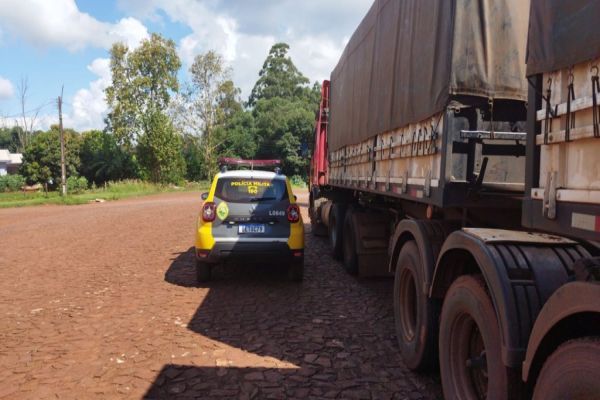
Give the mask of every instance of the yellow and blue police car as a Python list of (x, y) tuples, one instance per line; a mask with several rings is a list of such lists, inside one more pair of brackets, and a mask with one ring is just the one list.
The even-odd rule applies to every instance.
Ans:
[[(279, 160), (254, 160), (220, 159), (221, 171), (214, 178), (209, 192), (202, 195), (203, 202), (197, 224), (196, 237), (196, 258), (197, 280), (203, 282), (210, 280), (213, 266), (228, 260), (235, 259), (242, 261), (255, 260), (262, 262), (275, 262), (284, 265), (291, 280), (298, 281), (303, 279), (304, 259), (304, 232), (302, 216), (288, 179), (276, 167), (275, 172), (254, 169), (279, 165)], [(250, 170), (227, 170), (227, 166), (250, 167)]]

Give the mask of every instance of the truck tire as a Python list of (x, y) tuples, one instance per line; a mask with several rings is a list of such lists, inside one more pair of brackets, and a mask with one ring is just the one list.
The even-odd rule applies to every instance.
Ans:
[(330, 211), (328, 233), (332, 256), (337, 260), (341, 260), (342, 256), (342, 249), (343, 227), (346, 210), (346, 204), (334, 203)]
[(289, 264), (288, 269), (288, 279), (293, 282), (299, 282), (303, 280), (304, 272), (304, 264), (303, 260), (294, 260)]
[(437, 360), (437, 323), (439, 315), (439, 304), (430, 299), (422, 292), (422, 262), (416, 241), (408, 241), (402, 248), (398, 257), (395, 273), (394, 288), (394, 315), (397, 339), (403, 359), (408, 368), (415, 371), (426, 371), (434, 368)]
[(536, 383), (533, 400), (557, 400), (561, 399), (582, 400), (600, 400), (600, 337), (588, 337), (569, 341), (560, 346), (545, 362)]
[(346, 213), (343, 225), (343, 230), (344, 234), (342, 238), (343, 244), (342, 248), (343, 262), (344, 269), (349, 273), (354, 275), (358, 273), (358, 257), (356, 249), (355, 236), (355, 229), (353, 221), (353, 210), (349, 209)]
[(211, 280), (212, 274), (212, 267), (210, 264), (197, 260), (196, 263), (196, 268), (197, 282), (199, 283), (203, 283)]
[(328, 231), (326, 226), (320, 220), (319, 215), (321, 206), (326, 200), (322, 198), (315, 199), (313, 192), (311, 192), (309, 200), (309, 214), (311, 225), (311, 232), (313, 236), (320, 237), (324, 237), (328, 235)]
[(442, 309), (439, 336), (440, 370), (444, 395), (445, 399), (476, 399), (505, 400), (518, 398), (518, 375), (503, 364), (501, 356), (501, 338), (496, 313), (481, 276), (460, 276), (450, 287), (445, 297)]

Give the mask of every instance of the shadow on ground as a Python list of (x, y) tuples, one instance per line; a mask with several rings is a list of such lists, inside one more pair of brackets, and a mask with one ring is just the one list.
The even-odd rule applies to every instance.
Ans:
[(232, 398), (251, 399), (268, 397), (269, 398), (283, 399), (291, 397), (306, 398), (311, 390), (307, 388), (298, 388), (286, 392), (284, 381), (296, 371), (287, 369), (276, 370), (264, 368), (234, 368), (195, 367), (178, 365), (170, 365), (164, 367), (160, 372), (156, 380), (143, 398), (148, 399), (155, 399), (176, 398), (180, 396), (187, 398)]
[[(388, 279), (361, 280), (347, 275), (329, 255), (325, 240), (308, 236), (305, 264), (305, 280), (301, 283), (287, 282), (284, 264), (262, 265), (258, 263), (236, 264), (215, 268), (213, 280), (205, 286), (210, 289), (187, 326), (193, 332), (256, 356), (273, 359), (292, 367), (274, 368), (252, 365), (248, 368), (240, 368), (235, 361), (222, 367), (165, 366), (147, 393), (147, 398), (184, 397), (207, 398), (344, 398), (391, 399), (395, 398), (432, 399), (441, 397), (437, 378), (416, 375), (407, 370), (399, 356), (394, 334), (392, 302), (392, 281)], [(196, 287), (194, 248), (176, 256), (165, 275), (166, 282), (183, 287)]]

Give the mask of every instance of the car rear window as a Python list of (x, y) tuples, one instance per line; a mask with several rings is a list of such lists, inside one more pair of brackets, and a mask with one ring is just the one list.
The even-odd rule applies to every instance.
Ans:
[(281, 201), (288, 198), (286, 183), (284, 179), (265, 179), (243, 178), (220, 178), (217, 183), (215, 193), (215, 197), (228, 202), (240, 203), (269, 202)]

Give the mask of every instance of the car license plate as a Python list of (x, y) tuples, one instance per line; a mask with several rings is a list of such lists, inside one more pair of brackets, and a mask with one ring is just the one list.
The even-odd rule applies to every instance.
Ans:
[(239, 225), (238, 229), (238, 233), (240, 234), (244, 234), (248, 233), (253, 234), (260, 234), (265, 233), (266, 230), (265, 225)]

